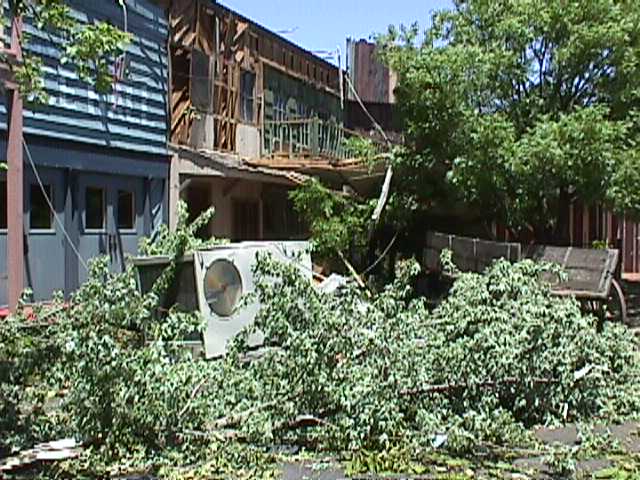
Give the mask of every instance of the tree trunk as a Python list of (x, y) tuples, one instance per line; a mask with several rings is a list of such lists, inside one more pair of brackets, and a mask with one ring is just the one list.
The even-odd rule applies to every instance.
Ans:
[(552, 240), (554, 245), (563, 246), (570, 246), (570, 211), (571, 201), (570, 196), (566, 188), (561, 188), (559, 193), (557, 211), (556, 222), (553, 234), (553, 238)]

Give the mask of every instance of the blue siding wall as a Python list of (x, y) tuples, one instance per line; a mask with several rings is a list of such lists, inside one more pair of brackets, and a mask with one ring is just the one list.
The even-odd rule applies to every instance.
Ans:
[[(41, 56), (44, 60), (46, 77), (46, 88), (50, 96), (49, 104), (25, 111), (25, 133), (103, 146), (148, 153), (166, 155), (167, 131), (167, 47), (168, 25), (165, 11), (150, 0), (126, 0), (128, 15), (128, 31), (135, 35), (127, 53), (127, 72), (124, 80), (117, 85), (113, 94), (99, 96), (91, 87), (78, 79), (71, 66), (60, 64), (59, 39), (25, 24), (25, 30), (31, 37), (28, 50)], [(124, 29), (124, 12), (116, 0), (68, 0), (79, 20), (86, 22), (105, 20)], [(0, 108), (0, 128), (6, 128), (6, 112), (3, 104)], [(8, 17), (5, 10), (4, 19)]]

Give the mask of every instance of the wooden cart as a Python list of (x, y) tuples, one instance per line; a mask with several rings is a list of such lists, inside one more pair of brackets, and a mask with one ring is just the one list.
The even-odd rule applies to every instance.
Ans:
[(580, 301), (584, 309), (606, 318), (616, 319), (624, 323), (628, 322), (627, 309), (623, 291), (619, 282), (619, 251), (612, 249), (590, 249), (570, 247), (561, 247), (538, 245), (524, 247), (517, 243), (495, 242), (434, 232), (430, 232), (427, 237), (424, 259), (425, 266), (431, 271), (441, 272), (440, 255), (445, 248), (451, 250), (454, 262), (462, 271), (481, 272), (496, 259), (505, 258), (511, 261), (518, 261), (526, 258), (561, 265), (568, 276), (563, 282), (557, 276), (545, 275), (542, 279), (550, 284), (553, 294), (559, 296), (572, 296)]

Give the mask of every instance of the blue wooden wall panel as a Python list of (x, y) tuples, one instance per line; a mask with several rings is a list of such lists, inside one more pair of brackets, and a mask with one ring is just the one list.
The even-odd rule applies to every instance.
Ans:
[[(135, 152), (101, 148), (44, 137), (27, 136), (26, 141), (29, 152), (46, 184), (54, 184), (55, 206), (60, 219), (64, 222), (67, 211), (61, 180), (64, 176), (65, 171), (79, 172), (75, 177), (81, 181), (88, 176), (109, 184), (120, 185), (116, 182), (140, 185), (148, 179), (150, 184), (150, 217), (148, 221), (152, 232), (156, 231), (162, 223), (166, 223), (168, 215), (167, 200), (168, 165), (164, 155), (152, 155)], [(64, 288), (67, 273), (78, 276), (79, 272), (77, 264), (73, 270), (69, 264), (65, 264), (65, 250), (66, 240), (62, 235), (58, 224), (53, 232), (28, 232), (26, 238), (28, 255), (25, 261), (25, 285), (33, 288), (35, 300), (49, 299), (53, 291)], [(6, 304), (6, 231), (0, 231), (0, 306)], [(142, 195), (136, 193), (138, 214), (137, 222), (138, 232), (131, 236), (126, 252), (134, 255), (138, 241), (142, 234), (141, 223), (148, 220), (142, 218)], [(29, 185), (34, 183), (28, 156), (25, 152), (25, 222), (28, 222), (28, 207)], [(80, 246), (88, 240), (78, 224), (75, 229), (67, 227), (72, 238), (77, 238)], [(6, 132), (0, 132), (0, 161), (6, 149)], [(0, 177), (7, 175), (0, 172)]]
[[(26, 142), (35, 164), (45, 167), (59, 168), (116, 175), (137, 176), (146, 178), (161, 179), (169, 178), (169, 166), (164, 155), (145, 155), (140, 153), (106, 149), (88, 145), (84, 146), (51, 138), (35, 138), (27, 135)], [(6, 150), (6, 135), (0, 135), (0, 161)], [(25, 152), (24, 161), (26, 165), (29, 161)]]
[[(154, 154), (167, 154), (167, 81), (168, 61), (167, 52), (168, 24), (165, 11), (151, 0), (127, 0), (128, 30), (135, 35), (127, 53), (127, 73), (124, 80), (116, 85), (114, 92), (108, 95), (98, 95), (92, 87), (79, 80), (70, 65), (60, 64), (60, 39), (52, 34), (38, 30), (30, 25), (25, 25), (25, 30), (30, 36), (28, 51), (40, 55), (44, 60), (45, 87), (50, 97), (48, 105), (25, 111), (25, 133)], [(102, 0), (98, 1), (67, 0), (74, 9), (74, 16), (84, 22), (106, 20), (120, 28), (124, 28), (124, 14), (117, 1)], [(6, 111), (3, 104), (0, 108), (0, 129), (6, 129)]]

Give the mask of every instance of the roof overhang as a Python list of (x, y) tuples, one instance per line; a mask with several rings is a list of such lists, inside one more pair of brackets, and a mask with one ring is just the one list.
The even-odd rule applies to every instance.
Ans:
[(211, 177), (235, 179), (242, 179), (259, 182), (295, 186), (302, 185), (309, 177), (297, 172), (251, 165), (243, 161), (238, 155), (216, 151), (202, 150), (194, 150), (184, 146), (170, 145), (168, 150), (177, 156), (179, 174), (200, 177)]
[(368, 196), (378, 189), (386, 174), (386, 167), (383, 162), (371, 167), (365, 164), (359, 159), (350, 159), (337, 161), (323, 157), (312, 158), (307, 156), (297, 158), (264, 158), (257, 160), (247, 161), (247, 164), (257, 167), (267, 166), (271, 169), (290, 171), (307, 176), (320, 178), (335, 188), (346, 184), (352, 187), (359, 195)]

